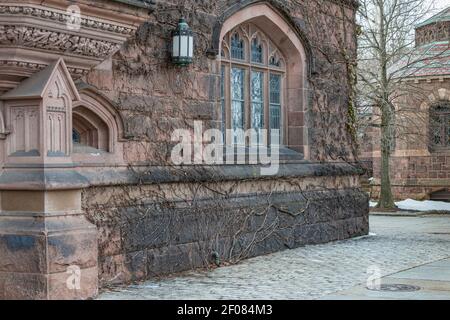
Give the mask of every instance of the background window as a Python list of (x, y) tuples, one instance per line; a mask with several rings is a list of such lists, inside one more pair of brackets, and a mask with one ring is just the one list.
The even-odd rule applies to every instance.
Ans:
[(433, 149), (450, 149), (450, 103), (439, 103), (431, 108), (430, 109), (430, 144)]

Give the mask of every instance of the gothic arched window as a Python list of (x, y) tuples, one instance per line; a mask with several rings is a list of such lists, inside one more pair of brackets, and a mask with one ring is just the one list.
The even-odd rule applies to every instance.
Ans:
[(446, 102), (439, 102), (430, 108), (430, 140), (431, 148), (434, 150), (450, 149), (450, 103)]
[[(223, 128), (235, 130), (240, 129), (253, 129), (258, 130), (265, 129), (269, 132), (274, 129), (278, 129), (281, 135), (283, 123), (284, 85), (286, 71), (284, 60), (280, 52), (266, 35), (254, 25), (249, 23), (237, 27), (225, 36), (222, 45), (223, 51), (221, 55), (222, 67), (222, 82), (221, 86), (222, 116)], [(264, 136), (264, 143), (268, 142), (269, 136)], [(282, 135), (279, 140), (282, 144)]]

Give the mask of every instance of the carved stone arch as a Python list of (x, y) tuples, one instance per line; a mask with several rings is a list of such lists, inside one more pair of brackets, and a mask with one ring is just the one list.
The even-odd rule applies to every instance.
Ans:
[(94, 148), (106, 153), (119, 155), (122, 151), (121, 142), (125, 141), (124, 134), (124, 123), (123, 119), (113, 103), (106, 97), (100, 93), (93, 87), (84, 84), (78, 87), (81, 101), (74, 103), (72, 113), (74, 130), (79, 136), (80, 140), (82, 146)]
[[(109, 119), (116, 129), (116, 136), (117, 140), (122, 142), (127, 141), (127, 137), (125, 133), (125, 123), (123, 118), (118, 110), (117, 105), (95, 88), (89, 85), (85, 84), (80, 84), (78, 88), (82, 102), (85, 101), (90, 102), (90, 104), (104, 109), (105, 110), (101, 113), (105, 113)], [(79, 103), (75, 104), (78, 105)]]
[(428, 95), (428, 96), (422, 104), (420, 105), (420, 109), (424, 111), (428, 111), (434, 104), (440, 101), (450, 101), (450, 90), (449, 90), (445, 88), (439, 88)]
[[(224, 27), (226, 22), (237, 13), (241, 12), (244, 10), (257, 5), (262, 5), (266, 6), (266, 13), (271, 11), (281, 17), (292, 29), (300, 40), (305, 54), (306, 68), (308, 77), (315, 73), (314, 60), (312, 53), (312, 48), (302, 25), (303, 21), (299, 19), (293, 20), (291, 16), (286, 11), (278, 1), (274, 0), (241, 0), (228, 7), (217, 20), (213, 28), (211, 43), (211, 47), (208, 51), (208, 56), (214, 59), (220, 54), (222, 41), (224, 33)], [(257, 13), (251, 18), (258, 18)]]

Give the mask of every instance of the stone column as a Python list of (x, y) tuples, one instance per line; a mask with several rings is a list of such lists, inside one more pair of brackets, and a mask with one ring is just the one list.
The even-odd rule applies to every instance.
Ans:
[[(81, 209), (81, 188), (84, 180), (74, 172), (50, 172), (36, 171), (31, 173), (15, 172), (4, 173), (0, 178), (0, 289), (0, 299), (85, 299), (97, 296), (98, 285), (97, 228), (87, 221)], [(67, 180), (71, 183), (61, 183), (61, 180)], [(13, 190), (5, 190), (14, 185)]]
[(88, 181), (75, 171), (72, 156), (72, 105), (81, 99), (63, 60), (59, 59), (45, 69), (25, 80), (16, 88), (1, 96), (5, 117), (5, 127), (10, 133), (0, 145), (0, 223), (0, 299), (85, 299), (96, 296), (98, 290), (97, 255), (97, 228), (84, 218), (81, 206), (81, 190), (89, 185)]

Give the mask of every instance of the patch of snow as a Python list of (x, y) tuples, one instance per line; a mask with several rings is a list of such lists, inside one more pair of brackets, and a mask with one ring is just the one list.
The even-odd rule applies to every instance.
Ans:
[(431, 200), (423, 201), (418, 201), (410, 199), (409, 199), (395, 203), (399, 208), (403, 210), (424, 211), (450, 211), (450, 203), (443, 202), (437, 201), (429, 201)]
[[(450, 211), (450, 203), (429, 200), (425, 201), (420, 201), (409, 199), (395, 203), (400, 210), (418, 211), (422, 212), (429, 211)], [(371, 200), (369, 204), (371, 208), (375, 208), (378, 203)]]

